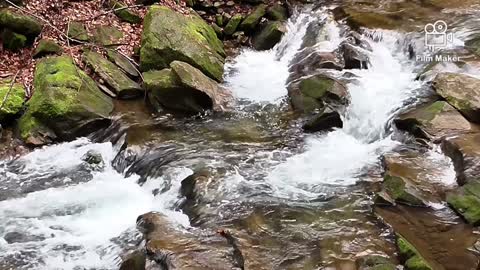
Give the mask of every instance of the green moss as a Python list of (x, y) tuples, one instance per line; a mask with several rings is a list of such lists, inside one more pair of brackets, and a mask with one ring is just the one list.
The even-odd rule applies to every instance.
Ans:
[(401, 178), (387, 174), (384, 178), (384, 186), (385, 190), (392, 198), (398, 202), (405, 203), (410, 205), (419, 206), (423, 206), (424, 204), (421, 200), (410, 193), (407, 190), (405, 181)]
[(286, 30), (285, 25), (281, 22), (276, 21), (272, 22), (268, 22), (258, 34), (254, 37), (253, 41), (253, 45), (255, 49), (260, 50), (268, 50), (273, 48), (281, 39)]
[(178, 87), (179, 85), (178, 81), (176, 79), (175, 75), (173, 74), (171, 69), (164, 69), (159, 71), (155, 70), (156, 71), (150, 71), (143, 73), (145, 87), (150, 91), (156, 89), (164, 89)]
[[(10, 85), (9, 81), (4, 83), (0, 84), (0, 104), (5, 100), (5, 102), (0, 110), (0, 123), (6, 119), (14, 116), (20, 113), (23, 107), (25, 100), (25, 93), (24, 89), (22, 85), (17, 83), (12, 86), (10, 91)], [(9, 94), (6, 100), (5, 99), (8, 92)]]
[(406, 266), (408, 270), (432, 270), (432, 269), (420, 254), (416, 248), (400, 235), (397, 234), (397, 245), (401, 256), (404, 258), (405, 262), (405, 266)]
[(240, 29), (244, 30), (245, 31), (251, 31), (255, 30), (255, 28), (261, 20), (261, 19), (266, 13), (267, 6), (263, 4), (261, 4), (250, 14), (244, 19), (240, 25)]
[(88, 41), (89, 39), (88, 33), (85, 27), (85, 25), (79, 22), (70, 22), (69, 26), (68, 24), (68, 29), (67, 36), (70, 38), (80, 41)]
[(56, 41), (46, 39), (42, 39), (38, 44), (33, 55), (33, 57), (41, 57), (50, 54), (59, 54), (63, 51), (62, 47), (55, 42)]
[(407, 260), (405, 263), (406, 268), (410, 270), (432, 270), (420, 256), (414, 256)]
[(388, 15), (384, 14), (369, 12), (364, 12), (347, 9), (346, 10), (349, 15), (347, 19), (348, 23), (355, 28), (361, 27), (372, 28), (391, 29), (395, 29), (400, 26), (400, 22), (397, 21), (389, 17)]
[(448, 204), (450, 205), (471, 224), (477, 225), (480, 224), (480, 196), (479, 198), (480, 190), (480, 183), (467, 183), (462, 189), (454, 193), (448, 194), (447, 199)]
[(120, 2), (114, 2), (113, 7), (113, 9), (117, 9), (113, 13), (122, 20), (133, 24), (138, 24), (142, 22), (142, 18), (139, 15), (128, 8), (124, 8), (126, 7), (126, 5)]
[(233, 35), (236, 31), (243, 18), (244, 17), (240, 14), (236, 14), (231, 18), (230, 19), (224, 29), (224, 34), (228, 36), (229, 36)]
[(106, 26), (99, 26), (94, 29), (93, 34), (93, 40), (97, 43), (105, 46), (109, 46), (118, 45), (123, 37), (123, 32), (114, 27)]
[(23, 48), (26, 47), (27, 39), (25, 35), (15, 33), (9, 30), (5, 30), (1, 36), (2, 37), (3, 47), (11, 51), (18, 51)]
[(19, 14), (9, 9), (5, 8), (6, 9), (0, 9), (0, 28), (6, 28), (11, 30), (14, 32), (22, 34), (29, 37), (36, 37), (41, 33), (43, 26), (38, 20), (31, 16)]
[(268, 8), (267, 15), (268, 18), (274, 20), (279, 21), (283, 21), (287, 20), (288, 16), (288, 12), (286, 8), (282, 5), (280, 4), (276, 4)]
[(300, 86), (300, 91), (301, 91), (303, 95), (316, 99), (321, 99), (328, 91), (332, 89), (334, 82), (334, 80), (330, 78), (323, 76), (314, 76), (301, 81)]

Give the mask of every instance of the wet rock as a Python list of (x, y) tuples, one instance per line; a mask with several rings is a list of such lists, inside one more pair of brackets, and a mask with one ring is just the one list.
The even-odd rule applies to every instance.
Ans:
[(217, 14), (215, 17), (215, 23), (219, 26), (221, 27), (224, 26), (224, 16), (220, 14)]
[(366, 52), (362, 51), (363, 49), (360, 48), (348, 43), (343, 43), (340, 48), (342, 52), (345, 63), (345, 69), (366, 69), (368, 68), (369, 58)]
[(11, 51), (16, 52), (23, 48), (27, 46), (27, 37), (21, 34), (18, 34), (12, 31), (7, 29), (6, 31), (5, 29), (1, 35), (2, 43), (4, 48)]
[(10, 232), (6, 233), (3, 237), (5, 241), (9, 244), (20, 243), (32, 242), (37, 241), (41, 241), (45, 240), (45, 237), (38, 235), (30, 235), (26, 233), (13, 231), (15, 232)]
[(256, 27), (260, 22), (262, 18), (266, 13), (267, 6), (263, 4), (260, 4), (260, 5), (256, 7), (254, 11), (247, 16), (245, 18), (241, 23), (239, 27), (242, 30), (248, 32), (254, 31)]
[(474, 53), (480, 56), (480, 36), (478, 37), (476, 37), (465, 42), (465, 46)]
[(137, 68), (135, 66), (130, 60), (123, 55), (113, 50), (108, 50), (107, 53), (107, 57), (110, 61), (114, 63), (129, 75), (129, 76), (134, 77), (139, 77), (140, 75)]
[(469, 120), (473, 122), (480, 123), (480, 79), (475, 78), (467, 75), (451, 73), (439, 73), (433, 82), (433, 86), (436, 92), (441, 96), (449, 103), (463, 114)]
[(369, 28), (373, 29), (377, 28), (384, 29), (396, 29), (400, 27), (402, 22), (399, 18), (392, 14), (376, 12), (377, 11), (366, 11), (349, 7), (341, 7), (336, 9), (334, 12), (336, 19), (346, 18), (347, 22), (352, 28), (357, 29), (361, 27)]
[(128, 8), (125, 4), (120, 2), (114, 1), (112, 7), (114, 10), (115, 8), (114, 14), (118, 17), (123, 21), (128, 22), (134, 24), (138, 24), (142, 22), (142, 17), (141, 19), (140, 15)]
[(94, 29), (93, 33), (93, 37), (92, 38), (95, 43), (106, 46), (112, 46), (119, 45), (120, 41), (123, 37), (123, 32), (114, 27), (106, 26), (98, 26)]
[(335, 79), (326, 75), (318, 74), (291, 84), (288, 88), (288, 92), (293, 106), (297, 111), (311, 112), (317, 109), (323, 109), (324, 104), (339, 105), (343, 105), (348, 103), (348, 93), (346, 87), (341, 83)]
[(314, 48), (308, 48), (296, 54), (291, 63), (292, 63), (289, 68), (290, 74), (288, 81), (293, 81), (305, 76), (311, 75), (315, 73), (319, 69), (328, 69), (341, 70), (345, 67), (345, 63), (342, 55), (337, 51), (333, 52), (319, 52)]
[(204, 233), (200, 235), (194, 231), (189, 232), (184, 230), (178, 229), (169, 222), (166, 217), (161, 214), (152, 212), (140, 216), (137, 220), (137, 227), (144, 235), (146, 242), (145, 246), (147, 258), (147, 266), (166, 267), (166, 269), (184, 269), (188, 270), (201, 269), (224, 270), (243, 269), (243, 266), (239, 265), (232, 255), (232, 247), (224, 237), (219, 234), (208, 234)]
[(477, 127), (468, 122), (459, 112), (445, 101), (436, 101), (421, 105), (409, 112), (401, 114), (394, 122), (398, 129), (407, 131), (419, 138), (427, 139), (435, 141), (447, 136), (456, 135), (471, 132), (477, 130)]
[(196, 14), (186, 15), (176, 12), (166, 7), (156, 6), (151, 6), (144, 20), (144, 30), (142, 36), (142, 46), (140, 56), (140, 63), (142, 72), (154, 69), (159, 69), (168, 68), (171, 62), (178, 60), (186, 62), (199, 69), (208, 76), (218, 81), (222, 80), (225, 55), (222, 42), (217, 37), (215, 31)]
[(288, 10), (283, 5), (276, 3), (278, 4), (276, 4), (272, 6), (267, 9), (266, 17), (269, 19), (277, 21), (286, 21), (288, 18)]
[(183, 111), (196, 113), (211, 109), (218, 110), (222, 110), (228, 101), (229, 97), (225, 89), (219, 86), (216, 82), (209, 78), (189, 64), (182, 62), (176, 61), (171, 64), (172, 69), (166, 69), (159, 71), (152, 71), (144, 73), (145, 83), (146, 87), (149, 92), (150, 100), (154, 103), (158, 103), (166, 108)]
[(228, 36), (230, 36), (234, 34), (237, 30), (243, 18), (244, 17), (240, 14), (236, 14), (229, 20), (227, 24), (224, 28), (224, 34)]
[(318, 114), (313, 117), (303, 125), (303, 130), (307, 132), (316, 132), (321, 131), (330, 130), (334, 128), (343, 128), (343, 122), (339, 113), (330, 109), (327, 109), (322, 112)]
[(90, 51), (85, 53), (84, 54), (84, 58), (87, 65), (92, 68), (97, 75), (109, 86), (115, 91), (115, 93), (119, 98), (126, 99), (134, 98), (140, 96), (143, 92), (141, 86), (126, 76), (124, 72), (114, 64), (109, 61), (99, 54), (95, 52)]
[(447, 199), (448, 204), (470, 224), (477, 226), (480, 225), (480, 180), (472, 181), (463, 186), (459, 189), (453, 192), (448, 194)]
[(35, 58), (39, 58), (47, 55), (54, 54), (61, 54), (63, 51), (62, 47), (55, 42), (55, 41), (47, 39), (44, 39), (40, 40), (34, 52), (33, 57)]
[(404, 204), (414, 206), (425, 206), (424, 202), (418, 197), (417, 193), (420, 191), (416, 191), (415, 188), (409, 185), (405, 178), (394, 176), (387, 174), (384, 178), (383, 186), (384, 190), (384, 193), (379, 193), (378, 196), (383, 196), (387, 195), (388, 197), (382, 198), (386, 201), (393, 201)]
[(445, 154), (451, 158), (455, 168), (458, 184), (462, 185), (472, 181), (476, 181), (479, 179), (480, 171), (480, 133), (474, 133), (472, 134), (465, 134), (448, 138), (442, 141), (442, 148)]
[(80, 22), (70, 22), (68, 26), (68, 29), (67, 36), (72, 39), (79, 41), (84, 42), (88, 41), (89, 39), (88, 33), (84, 24)]
[[(0, 124), (6, 125), (7, 122), (11, 120), (16, 116), (20, 114), (23, 108), (26, 97), (24, 88), (22, 84), (18, 83), (12, 84), (10, 79), (0, 79), (0, 101), (4, 104), (0, 109)], [(6, 101), (3, 103), (4, 99)]]
[(267, 22), (259, 33), (254, 36), (253, 41), (253, 47), (257, 50), (267, 50), (271, 49), (280, 41), (282, 37), (286, 32), (286, 26), (281, 22), (276, 21), (272, 22)]
[(97, 151), (93, 150), (89, 150), (82, 158), (83, 161), (90, 165), (98, 167), (103, 167), (104, 163), (104, 161), (102, 155), (102, 154)]
[(123, 261), (121, 265), (119, 270), (146, 270), (146, 255), (143, 251), (137, 250), (128, 255)]
[(407, 241), (407, 240), (400, 235), (397, 234), (397, 245), (399, 249), (400, 256), (404, 257), (403, 258), (405, 267), (410, 270), (434, 270), (421, 255), (414, 246)]
[(31, 16), (27, 15), (20, 14), (10, 9), (0, 9), (0, 28), (5, 28), (10, 30), (18, 34), (21, 34), (31, 39), (39, 35), (43, 27), (43, 24), (35, 18)]
[(41, 59), (37, 63), (34, 78), (35, 91), (32, 97), (27, 103), (28, 109), (19, 122), (19, 128), (22, 139), (32, 144), (44, 144), (57, 137), (63, 140), (70, 140), (87, 134), (98, 128), (109, 124), (111, 122), (107, 118), (113, 109), (112, 101), (98, 89), (94, 81), (81, 70), (75, 66), (73, 59), (67, 56), (60, 56)]
[(376, 255), (372, 255), (368, 256), (357, 259), (356, 264), (358, 269), (361, 270), (393, 270), (397, 269), (395, 264), (391, 262), (392, 261), (388, 258), (382, 256)]
[(215, 32), (218, 38), (222, 38), (223, 36), (223, 29), (219, 26), (216, 24), (214, 23), (211, 25)]

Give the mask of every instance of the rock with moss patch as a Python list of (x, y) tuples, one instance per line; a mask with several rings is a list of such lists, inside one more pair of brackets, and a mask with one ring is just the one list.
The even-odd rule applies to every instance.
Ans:
[(195, 68), (187, 63), (178, 61), (171, 62), (171, 69), (164, 69), (160, 71), (152, 71), (144, 73), (145, 85), (149, 93), (150, 102), (155, 106), (161, 106), (169, 109), (195, 113), (202, 112), (209, 109), (218, 110), (223, 110), (230, 97), (226, 91), (218, 83), (204, 75), (201, 71)]
[(21, 34), (16, 33), (10, 30), (6, 29), (7, 30), (4, 30), (1, 36), (3, 47), (8, 50), (16, 52), (25, 47), (26, 47), (27, 43), (27, 37)]
[(404, 204), (412, 206), (425, 206), (422, 200), (418, 197), (417, 193), (413, 187), (409, 186), (405, 179), (401, 177), (397, 176), (393, 176), (387, 173), (384, 178), (383, 187), (385, 192), (378, 194), (381, 196), (386, 194), (389, 198), (383, 198), (384, 200), (389, 201), (393, 201)]
[(114, 63), (118, 66), (130, 76), (135, 77), (139, 77), (140, 75), (137, 68), (136, 67), (128, 58), (121, 54), (113, 50), (108, 50), (107, 52), (107, 56), (110, 61)]
[(114, 10), (114, 14), (118, 17), (123, 21), (128, 22), (134, 24), (138, 24), (142, 22), (142, 19), (139, 14), (131, 10), (128, 6), (121, 2), (113, 1), (112, 6)]
[(272, 20), (279, 21), (286, 21), (288, 18), (288, 10), (283, 5), (279, 4), (276, 4), (268, 8), (266, 15), (267, 18)]
[(113, 109), (112, 100), (100, 91), (93, 80), (75, 65), (72, 58), (67, 56), (59, 56), (55, 57), (44, 58), (37, 62), (34, 78), (35, 91), (32, 97), (27, 103), (28, 108), (25, 114), (20, 118), (19, 125), (20, 136), (28, 143), (38, 145), (47, 143), (53, 140), (71, 140), (79, 136), (84, 136), (110, 123), (108, 117)]
[(421, 255), (415, 247), (404, 238), (398, 234), (396, 236), (396, 240), (399, 251), (401, 257), (404, 262), (405, 267), (409, 270), (434, 270), (428, 263)]
[(420, 106), (398, 116), (398, 118), (394, 120), (395, 125), (401, 130), (407, 131), (419, 138), (433, 140), (435, 141), (447, 136), (462, 134), (478, 130), (478, 128), (469, 122), (454, 108), (445, 101), (436, 101), (434, 102), (430, 102)]
[(289, 85), (288, 90), (292, 105), (297, 111), (310, 112), (314, 111), (317, 109), (323, 109), (326, 103), (335, 106), (340, 105), (346, 105), (348, 102), (348, 92), (345, 86), (337, 80), (329, 76), (322, 74), (317, 74), (293, 83)]
[(171, 62), (176, 60), (186, 62), (199, 69), (208, 76), (218, 81), (222, 80), (224, 67), (225, 55), (222, 42), (218, 38), (215, 32), (202, 18), (195, 14), (187, 15), (182, 14), (163, 6), (151, 6), (144, 20), (144, 30), (142, 36), (142, 46), (140, 56), (141, 71), (146, 71), (154, 69), (159, 69), (168, 68)]
[(76, 22), (74, 21), (69, 23), (68, 27), (67, 36), (72, 39), (83, 42), (85, 42), (89, 40), (89, 38), (87, 30), (84, 24), (80, 22)]
[(2, 102), (3, 106), (0, 109), (0, 124), (4, 125), (15, 117), (21, 113), (25, 100), (25, 91), (23, 85), (19, 83), (12, 84), (10, 79), (4, 79), (0, 81), (0, 106)]
[(63, 52), (63, 48), (54, 41), (52, 40), (46, 39), (42, 39), (38, 44), (34, 52), (33, 57), (36, 58), (42, 57), (47, 55), (56, 54), (60, 54)]
[(281, 39), (286, 30), (284, 23), (277, 21), (267, 22), (260, 32), (253, 37), (253, 47), (258, 50), (268, 50), (274, 47)]
[(262, 4), (258, 6), (257, 6), (255, 10), (247, 16), (245, 18), (241, 23), (239, 27), (241, 30), (249, 32), (253, 31), (260, 22), (262, 18), (266, 13), (267, 6), (263, 4)]
[(300, 52), (296, 54), (290, 63), (289, 71), (290, 75), (287, 82), (291, 82), (299, 79), (303, 77), (308, 76), (316, 72), (320, 69), (328, 69), (341, 70), (345, 67), (345, 63), (342, 55), (338, 51), (330, 52), (320, 52), (314, 47), (310, 47), (304, 49)]
[(93, 41), (97, 43), (98, 44), (106, 46), (112, 46), (119, 45), (121, 40), (123, 37), (123, 32), (114, 27), (106, 26), (98, 26), (94, 29), (93, 34)]
[(396, 265), (389, 260), (391, 259), (382, 256), (376, 255), (371, 255), (357, 259), (356, 264), (358, 269), (361, 270), (394, 270), (396, 269)]
[(21, 34), (31, 39), (37, 36), (42, 32), (43, 24), (35, 18), (31, 16), (27, 15), (20, 14), (16, 12), (6, 8), (0, 10), (0, 29), (3, 28), (9, 29), (14, 32)]
[(480, 79), (468, 75), (453, 73), (439, 73), (433, 82), (433, 86), (436, 92), (446, 100), (450, 104), (458, 110), (472, 122), (480, 123)]
[(114, 64), (106, 59), (101, 55), (95, 52), (89, 51), (84, 54), (84, 58), (87, 65), (92, 68), (97, 75), (110, 87), (114, 90), (118, 97), (124, 99), (128, 99), (137, 97), (141, 95), (143, 91), (140, 85), (127, 77), (125, 73), (121, 70)]
[(224, 33), (226, 36), (230, 36), (234, 34), (237, 30), (243, 18), (244, 17), (240, 14), (236, 14), (231, 18), (230, 19), (224, 28)]
[(450, 206), (469, 223), (476, 226), (480, 225), (480, 181), (471, 181), (459, 189), (448, 194), (447, 197), (447, 201)]

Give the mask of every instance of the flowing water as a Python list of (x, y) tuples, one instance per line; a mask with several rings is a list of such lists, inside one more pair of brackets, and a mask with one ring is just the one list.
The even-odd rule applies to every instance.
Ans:
[[(286, 99), (290, 64), (296, 54), (303, 50), (304, 38), (314, 38), (316, 51), (334, 51), (343, 40), (346, 26), (334, 20), (327, 8), (314, 11), (310, 9), (298, 10), (288, 24), (288, 32), (273, 50), (261, 52), (246, 49), (226, 65), (225, 85), (237, 96), (233, 111), (215, 115), (183, 119), (167, 116), (152, 118), (146, 113), (120, 113), (119, 123), (126, 129), (115, 130), (114, 136), (94, 136), (38, 149), (18, 159), (0, 161), (0, 244), (0, 269), (118, 269), (119, 255), (137, 246), (141, 239), (134, 226), (137, 216), (150, 211), (162, 212), (181, 230), (188, 230), (191, 225), (208, 231), (221, 226), (248, 233), (246, 242), (259, 238), (268, 250), (264, 256), (266, 261), (280, 260), (293, 269), (298, 265), (329, 265), (339, 259), (346, 259), (362, 253), (371, 253), (393, 255), (394, 250), (388, 231), (371, 212), (373, 183), (380, 177), (380, 157), (403, 144), (394, 138), (390, 121), (401, 109), (418, 101), (425, 93), (423, 82), (415, 80), (422, 65), (409, 58), (408, 45), (421, 43), (422, 33), (408, 33), (385, 30), (368, 30), (362, 34), (372, 49), (368, 69), (348, 70), (356, 77), (347, 84), (351, 102), (342, 116), (345, 127), (326, 133), (304, 135), (299, 128), (299, 123), (289, 110)], [(212, 168), (220, 182), (205, 195), (201, 211), (193, 218), (179, 210), (181, 181), (195, 170), (204, 167)], [(432, 152), (428, 159), (444, 171), (438, 181), (451, 186), (453, 177), (451, 162), (442, 155)], [(81, 160), (90, 149), (102, 154), (104, 167), (92, 167)], [(322, 26), (312, 37), (307, 28), (312, 22)], [(329, 70), (330, 74), (342, 79), (345, 72)], [(322, 246), (318, 256), (306, 256), (318, 246)]]

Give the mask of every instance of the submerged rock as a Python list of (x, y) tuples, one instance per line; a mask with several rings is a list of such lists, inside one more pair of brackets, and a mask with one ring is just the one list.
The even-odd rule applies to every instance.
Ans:
[(433, 82), (433, 86), (436, 92), (446, 100), (450, 104), (458, 110), (471, 121), (476, 123), (480, 123), (480, 79), (475, 78), (467, 75), (452, 73), (439, 73)]
[(143, 92), (142, 87), (134, 81), (127, 77), (125, 73), (119, 68), (117, 66), (106, 59), (101, 55), (95, 52), (89, 51), (84, 54), (84, 58), (87, 65), (92, 68), (99, 77), (106, 82), (106, 84), (112, 88), (118, 96), (120, 98), (125, 99), (134, 98), (140, 96)]
[(359, 259), (357, 259), (356, 264), (358, 269), (361, 270), (396, 270), (396, 264), (392, 263), (390, 259), (382, 256), (376, 255), (371, 255), (369, 256), (363, 257)]
[(206, 76), (200, 71), (187, 63), (178, 61), (171, 62), (171, 69), (166, 69), (159, 71), (152, 71), (144, 73), (145, 85), (148, 91), (151, 102), (154, 106), (157, 104), (170, 109), (196, 113), (211, 109), (219, 111), (224, 110), (230, 98), (230, 94), (216, 82)]
[(214, 30), (201, 18), (197, 15), (183, 15), (172, 10), (167, 7), (155, 6), (151, 6), (144, 20), (144, 30), (142, 36), (142, 46), (140, 54), (141, 70), (146, 71), (150, 70), (168, 68), (171, 62), (176, 60), (186, 62), (202, 71), (206, 75), (218, 81), (222, 80), (225, 55), (222, 42), (218, 39)]
[(41, 40), (40, 40), (34, 52), (33, 57), (36, 58), (42, 57), (51, 54), (61, 54), (63, 51), (62, 47), (55, 42), (55, 41), (47, 39), (43, 39)]
[(267, 22), (260, 32), (253, 38), (253, 47), (258, 50), (268, 50), (274, 47), (281, 39), (283, 35), (287, 30), (283, 22), (273, 21), (275, 22)]
[(3, 79), (5, 80), (0, 80), (0, 106), (3, 105), (0, 109), (0, 125), (4, 124), (8, 121), (13, 119), (15, 116), (19, 115), (23, 108), (26, 97), (25, 92), (23, 85), (19, 83), (11, 84), (11, 80)]
[(37, 62), (34, 78), (35, 91), (32, 97), (27, 103), (28, 109), (19, 122), (20, 136), (29, 144), (44, 144), (54, 139), (71, 140), (78, 136), (83, 136), (111, 122), (107, 118), (113, 109), (112, 101), (98, 89), (94, 81), (81, 70), (75, 66), (73, 59), (67, 56), (57, 56), (43, 59)]
[(465, 42), (465, 46), (474, 53), (480, 56), (480, 36), (479, 36)]
[(322, 112), (316, 115), (309, 120), (303, 126), (303, 130), (307, 132), (314, 132), (328, 130), (335, 128), (343, 128), (343, 122), (340, 115), (337, 111), (329, 110), (331, 109), (327, 109)]
[(288, 88), (288, 92), (294, 109), (305, 112), (311, 112), (317, 109), (323, 109), (324, 104), (339, 105), (344, 105), (348, 103), (348, 92), (346, 88), (342, 83), (335, 79), (326, 75), (318, 74), (291, 84)]
[(401, 114), (394, 122), (398, 129), (407, 131), (419, 138), (427, 139), (435, 141), (447, 136), (462, 134), (477, 130), (477, 127), (468, 122), (459, 112), (445, 101), (435, 101), (420, 106), (409, 112)]
[(405, 267), (410, 270), (434, 270), (421, 255), (416, 248), (400, 235), (397, 234), (397, 245), (399, 249), (400, 256), (403, 258)]

